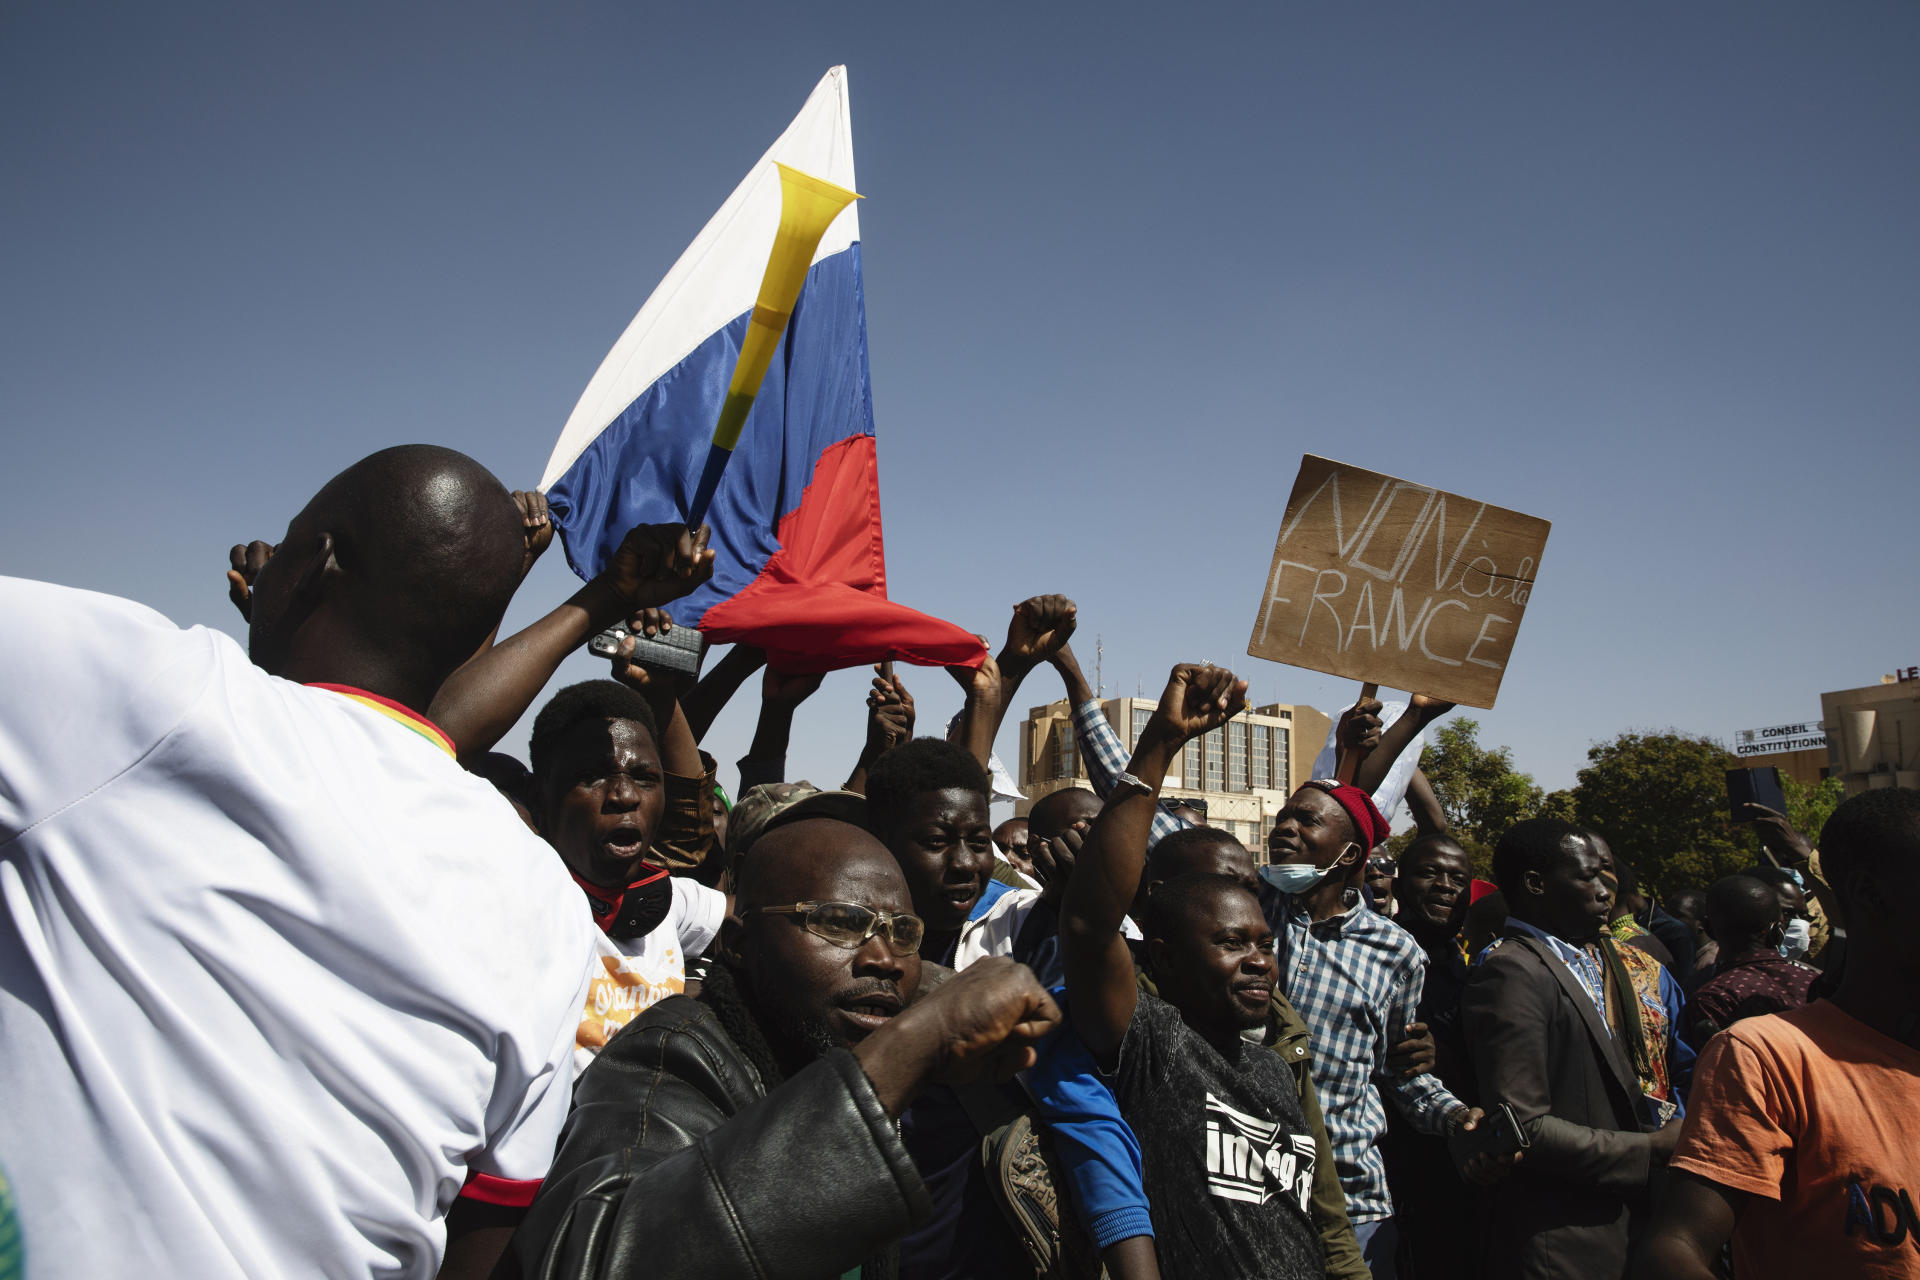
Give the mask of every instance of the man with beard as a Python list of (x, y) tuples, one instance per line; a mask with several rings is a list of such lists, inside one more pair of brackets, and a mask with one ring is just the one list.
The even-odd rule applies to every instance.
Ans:
[(685, 876), (671, 876), (652, 847), (666, 807), (666, 785), (653, 706), (640, 693), (614, 680), (597, 680), (565, 687), (539, 711), (531, 738), (535, 822), (585, 896), (602, 937), (576, 1040), (576, 1069), (583, 1072), (595, 1053), (633, 1018), (658, 1001), (685, 990), (688, 962), (704, 954), (726, 916), (726, 896)]
[(1028, 970), (1007, 960), (988, 960), (921, 997), (923, 929), (900, 868), (885, 847), (855, 823), (860, 797), (797, 786), (744, 796), (733, 815), (735, 847), (744, 850), (737, 869), (737, 920), (726, 925), (720, 957), (698, 999), (674, 996), (653, 1007), (614, 1038), (582, 1077), (554, 1167), (512, 1247), (523, 1274), (540, 1279), (752, 1275), (787, 1280), (890, 1275), (892, 1242), (928, 1212), (927, 1194), (894, 1125), (910, 1101), (929, 1083), (1005, 1077), (1032, 1062), (1032, 1044), (1058, 1023), (1059, 1012)]
[(1253, 894), (1234, 878), (1192, 874), (1160, 885), (1149, 898), (1146, 925), (1147, 971), (1161, 994), (1145, 995), (1136, 980), (1134, 957), (1119, 929), (1144, 873), (1148, 839), (1161, 785), (1186, 740), (1223, 724), (1244, 706), (1246, 685), (1221, 668), (1177, 665), (1134, 754), (1087, 838), (1063, 905), (1060, 937), (1075, 1033), (1109, 1079), (1123, 1116), (1137, 1135), (1159, 1266), (1163, 1276), (1319, 1277), (1325, 1272), (1318, 1232), (1310, 1213), (1316, 1147), (1292, 1080), (1279, 1057), (1243, 1036), (1265, 1024), (1276, 978), (1272, 933)]
[[(1431, 1031), (1435, 1044), (1435, 1076), (1456, 1095), (1469, 1092), (1470, 1071), (1458, 1026), (1459, 1001), (1468, 973), (1458, 940), (1468, 909), (1472, 871), (1469, 857), (1457, 842), (1443, 833), (1420, 835), (1401, 855), (1393, 891), (1398, 910), (1393, 920), (1413, 937), (1426, 957), (1425, 979), (1416, 1016)], [(1388, 1111), (1388, 1131), (1382, 1147), (1399, 1236), (1398, 1264), (1404, 1273), (1422, 1280), (1471, 1280), (1473, 1200), (1442, 1139), (1421, 1133), (1396, 1111)]]
[(1650, 1179), (1674, 1149), (1681, 1121), (1657, 1126), (1635, 1060), (1645, 1054), (1635, 992), (1607, 927), (1614, 903), (1603, 859), (1584, 832), (1559, 818), (1535, 818), (1514, 825), (1495, 847), (1494, 872), (1509, 913), (1503, 933), (1474, 968), (1462, 998), (1461, 1021), (1483, 1105), (1509, 1104), (1531, 1143), (1498, 1195), (1488, 1199), (1480, 1274), (1497, 1280), (1567, 1276), (1620, 1277), (1625, 1275), (1630, 1246), (1647, 1205)]

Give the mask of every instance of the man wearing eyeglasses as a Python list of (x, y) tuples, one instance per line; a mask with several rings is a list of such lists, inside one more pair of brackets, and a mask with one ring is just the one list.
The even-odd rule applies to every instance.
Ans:
[(754, 788), (733, 810), (729, 842), (738, 853), (735, 912), (699, 997), (673, 996), (652, 1007), (613, 1038), (576, 1085), (575, 1104), (552, 1169), (511, 1247), (524, 1275), (541, 1280), (609, 1276), (752, 1275), (791, 1279), (892, 1274), (893, 1242), (928, 1213), (928, 1195), (894, 1123), (912, 1100), (929, 1083), (1005, 1078), (1033, 1061), (1032, 1044), (1058, 1024), (1059, 1010), (1027, 969), (1006, 959), (984, 960), (921, 998), (923, 925), (895, 857), (863, 827), (863, 797), (795, 783)]

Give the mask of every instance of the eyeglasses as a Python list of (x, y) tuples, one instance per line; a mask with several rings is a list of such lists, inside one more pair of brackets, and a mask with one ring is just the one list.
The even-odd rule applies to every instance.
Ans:
[(862, 905), (836, 901), (818, 902), (809, 901), (786, 906), (770, 906), (757, 908), (754, 914), (798, 915), (805, 929), (837, 946), (852, 950), (857, 949), (877, 934), (883, 934), (892, 953), (901, 957), (916, 954), (924, 936), (924, 922), (913, 914), (877, 911)]
[(1397, 872), (1397, 863), (1391, 856), (1382, 854), (1370, 856), (1368, 863), (1368, 869), (1373, 873), (1386, 876), (1395, 876)]

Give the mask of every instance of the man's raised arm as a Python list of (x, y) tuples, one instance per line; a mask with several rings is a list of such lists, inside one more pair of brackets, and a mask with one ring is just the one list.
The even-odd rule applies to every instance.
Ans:
[(681, 524), (640, 525), (630, 530), (603, 570), (557, 609), (525, 629), (475, 656), (447, 679), (433, 699), (427, 716), (453, 739), (464, 759), (490, 750), (529, 707), (564, 659), (593, 635), (643, 609), (657, 607), (692, 592), (712, 575), (714, 553), (707, 546), (709, 529), (689, 530)]
[(1138, 994), (1131, 953), (1118, 930), (1144, 873), (1148, 835), (1165, 775), (1187, 740), (1221, 725), (1244, 708), (1248, 684), (1225, 669), (1184, 664), (1175, 667), (1156, 710), (1141, 735), (1126, 777), (1121, 778), (1098, 816), (1081, 852), (1062, 907), (1059, 936), (1076, 1030), (1098, 1063), (1112, 1067), (1135, 1008)]

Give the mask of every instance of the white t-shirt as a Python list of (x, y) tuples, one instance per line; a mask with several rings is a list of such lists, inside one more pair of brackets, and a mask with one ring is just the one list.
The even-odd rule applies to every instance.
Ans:
[(598, 929), (559, 861), (487, 782), (459, 769), (439, 732), (411, 713), (266, 675), (227, 637), (107, 596), (3, 577), (0, 584), (0, 1144), (36, 1277), (433, 1277), (445, 1249), (444, 1215), (470, 1176), (482, 1198), (522, 1198), (546, 1171), (570, 1100), (572, 1043)]
[[(963, 926), (956, 948), (953, 966), (956, 972), (987, 956), (1012, 956), (1015, 944), (1033, 909), (1043, 895), (1041, 890), (1012, 889), (1000, 897), (985, 913)], [(1143, 936), (1131, 919), (1123, 916), (1120, 930), (1123, 936), (1136, 941)], [(1060, 976), (1052, 972), (1040, 974), (1043, 983), (1050, 985)]]
[(686, 958), (701, 956), (718, 934), (725, 917), (726, 895), (714, 889), (678, 876), (671, 878), (673, 894), (668, 915), (654, 930), (640, 938), (617, 940), (598, 933), (598, 954), (584, 1000), (575, 1041), (574, 1060), (576, 1074), (583, 1073), (611, 1037), (653, 1004), (685, 991)]

